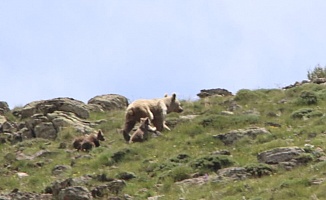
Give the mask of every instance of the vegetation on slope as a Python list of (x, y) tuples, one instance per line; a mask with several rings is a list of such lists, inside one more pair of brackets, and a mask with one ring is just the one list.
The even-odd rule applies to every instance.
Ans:
[[(127, 144), (119, 131), (123, 124), (124, 116), (124, 111), (115, 111), (108, 113), (91, 113), (90, 120), (106, 119), (98, 128), (102, 129), (106, 137), (106, 141), (102, 142), (100, 147), (93, 149), (90, 153), (74, 151), (71, 146), (72, 139), (78, 134), (73, 130), (68, 128), (60, 132), (60, 136), (54, 141), (39, 139), (28, 140), (12, 145), (5, 143), (0, 145), (2, 167), (0, 172), (2, 179), (0, 186), (1, 192), (9, 192), (15, 188), (24, 191), (44, 192), (45, 188), (56, 180), (77, 177), (88, 174), (93, 175), (104, 175), (113, 178), (119, 177), (126, 172), (134, 174), (135, 178), (126, 181), (126, 186), (123, 191), (116, 195), (122, 197), (127, 194), (137, 199), (145, 199), (152, 196), (164, 195), (159, 199), (294, 199), (323, 199), (326, 195), (325, 189), (326, 184), (325, 180), (326, 161), (317, 161), (318, 156), (314, 157), (312, 161), (288, 171), (279, 167), (273, 171), (268, 166), (257, 161), (257, 153), (278, 147), (290, 147), (294, 146), (314, 148), (326, 149), (325, 136), (326, 86), (314, 84), (305, 84), (286, 90), (275, 89), (239, 90), (235, 96), (223, 97), (211, 97), (194, 101), (183, 100), (184, 111), (183, 116), (196, 115), (193, 119), (181, 120), (178, 114), (168, 115), (168, 123), (174, 124), (172, 130), (163, 132), (163, 135), (142, 143)], [(192, 177), (196, 174), (214, 177), (219, 169), (231, 166), (243, 167), (257, 175), (243, 180), (227, 181), (216, 179), (211, 179), (204, 184), (189, 185), (175, 183)], [(254, 139), (245, 137), (230, 145), (226, 145), (213, 136), (237, 129), (245, 129), (251, 127), (264, 127), (272, 134), (259, 136)], [(14, 158), (18, 151), (30, 155), (40, 150), (48, 150), (51, 155), (33, 160), (18, 160)], [(52, 169), (57, 165), (67, 165), (73, 167), (58, 176), (52, 174)], [(231, 155), (216, 155), (212, 153), (221, 150), (229, 151)], [(27, 172), (28, 177), (18, 178), (16, 172)], [(66, 148), (59, 148), (62, 143), (67, 144)], [(233, 114), (224, 114), (228, 110), (232, 110)], [(92, 185), (100, 184), (93, 180)]]

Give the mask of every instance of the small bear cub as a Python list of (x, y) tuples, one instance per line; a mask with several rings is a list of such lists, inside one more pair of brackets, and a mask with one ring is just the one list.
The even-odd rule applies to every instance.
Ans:
[(105, 138), (102, 131), (99, 129), (97, 133), (95, 133), (88, 135), (78, 137), (74, 139), (73, 143), (73, 147), (79, 151), (79, 150), (84, 151), (89, 151), (94, 147), (98, 147), (100, 146), (100, 142), (98, 141), (105, 141)]
[(149, 131), (156, 131), (156, 128), (150, 126), (150, 121), (148, 117), (144, 118), (141, 118), (140, 121), (140, 125), (137, 130), (133, 133), (129, 141), (129, 143), (138, 142), (142, 142), (146, 140), (148, 140), (149, 134), (148, 130)]

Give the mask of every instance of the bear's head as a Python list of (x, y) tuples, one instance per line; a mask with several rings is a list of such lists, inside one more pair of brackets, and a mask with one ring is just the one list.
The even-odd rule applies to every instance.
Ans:
[(105, 141), (105, 138), (102, 131), (99, 129), (97, 135), (97, 139), (101, 141)]
[(150, 121), (148, 117), (144, 117), (146, 118), (141, 118), (140, 120), (140, 124), (146, 126), (150, 125)]
[(183, 107), (182, 109), (181, 104), (178, 99), (177, 101), (176, 95), (174, 92), (170, 98), (168, 95), (165, 95), (165, 99), (167, 99), (166, 103), (167, 109), (167, 113), (175, 112), (180, 113), (183, 111)]

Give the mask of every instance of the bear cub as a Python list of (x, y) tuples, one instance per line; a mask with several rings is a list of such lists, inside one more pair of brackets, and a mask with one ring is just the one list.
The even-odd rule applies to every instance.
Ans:
[(105, 138), (102, 131), (100, 130), (99, 129), (97, 133), (90, 134), (92, 135), (87, 135), (75, 138), (73, 142), (73, 147), (79, 151), (79, 150), (84, 151), (89, 151), (94, 147), (98, 147), (100, 146), (100, 142), (98, 141), (105, 141)]
[(150, 125), (150, 121), (148, 117), (144, 118), (141, 118), (140, 121), (140, 125), (137, 130), (133, 133), (129, 141), (129, 143), (138, 142), (142, 142), (146, 140), (148, 140), (149, 134), (148, 130), (149, 131), (156, 131), (156, 128), (151, 127)]

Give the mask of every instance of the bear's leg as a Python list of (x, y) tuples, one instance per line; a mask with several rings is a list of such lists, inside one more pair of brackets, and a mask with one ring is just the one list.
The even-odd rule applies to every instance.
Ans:
[(129, 131), (130, 132), (132, 130), (136, 123), (136, 121), (126, 121), (125, 124), (125, 126), (123, 130), (123, 136), (126, 142), (127, 140), (127, 143), (130, 139)]
[(154, 126), (155, 126), (157, 131), (162, 131), (164, 126), (163, 127), (163, 122), (160, 120), (156, 119), (155, 118), (152, 122)]
[(170, 131), (171, 130), (166, 124), (164, 120), (163, 124), (164, 128)]

